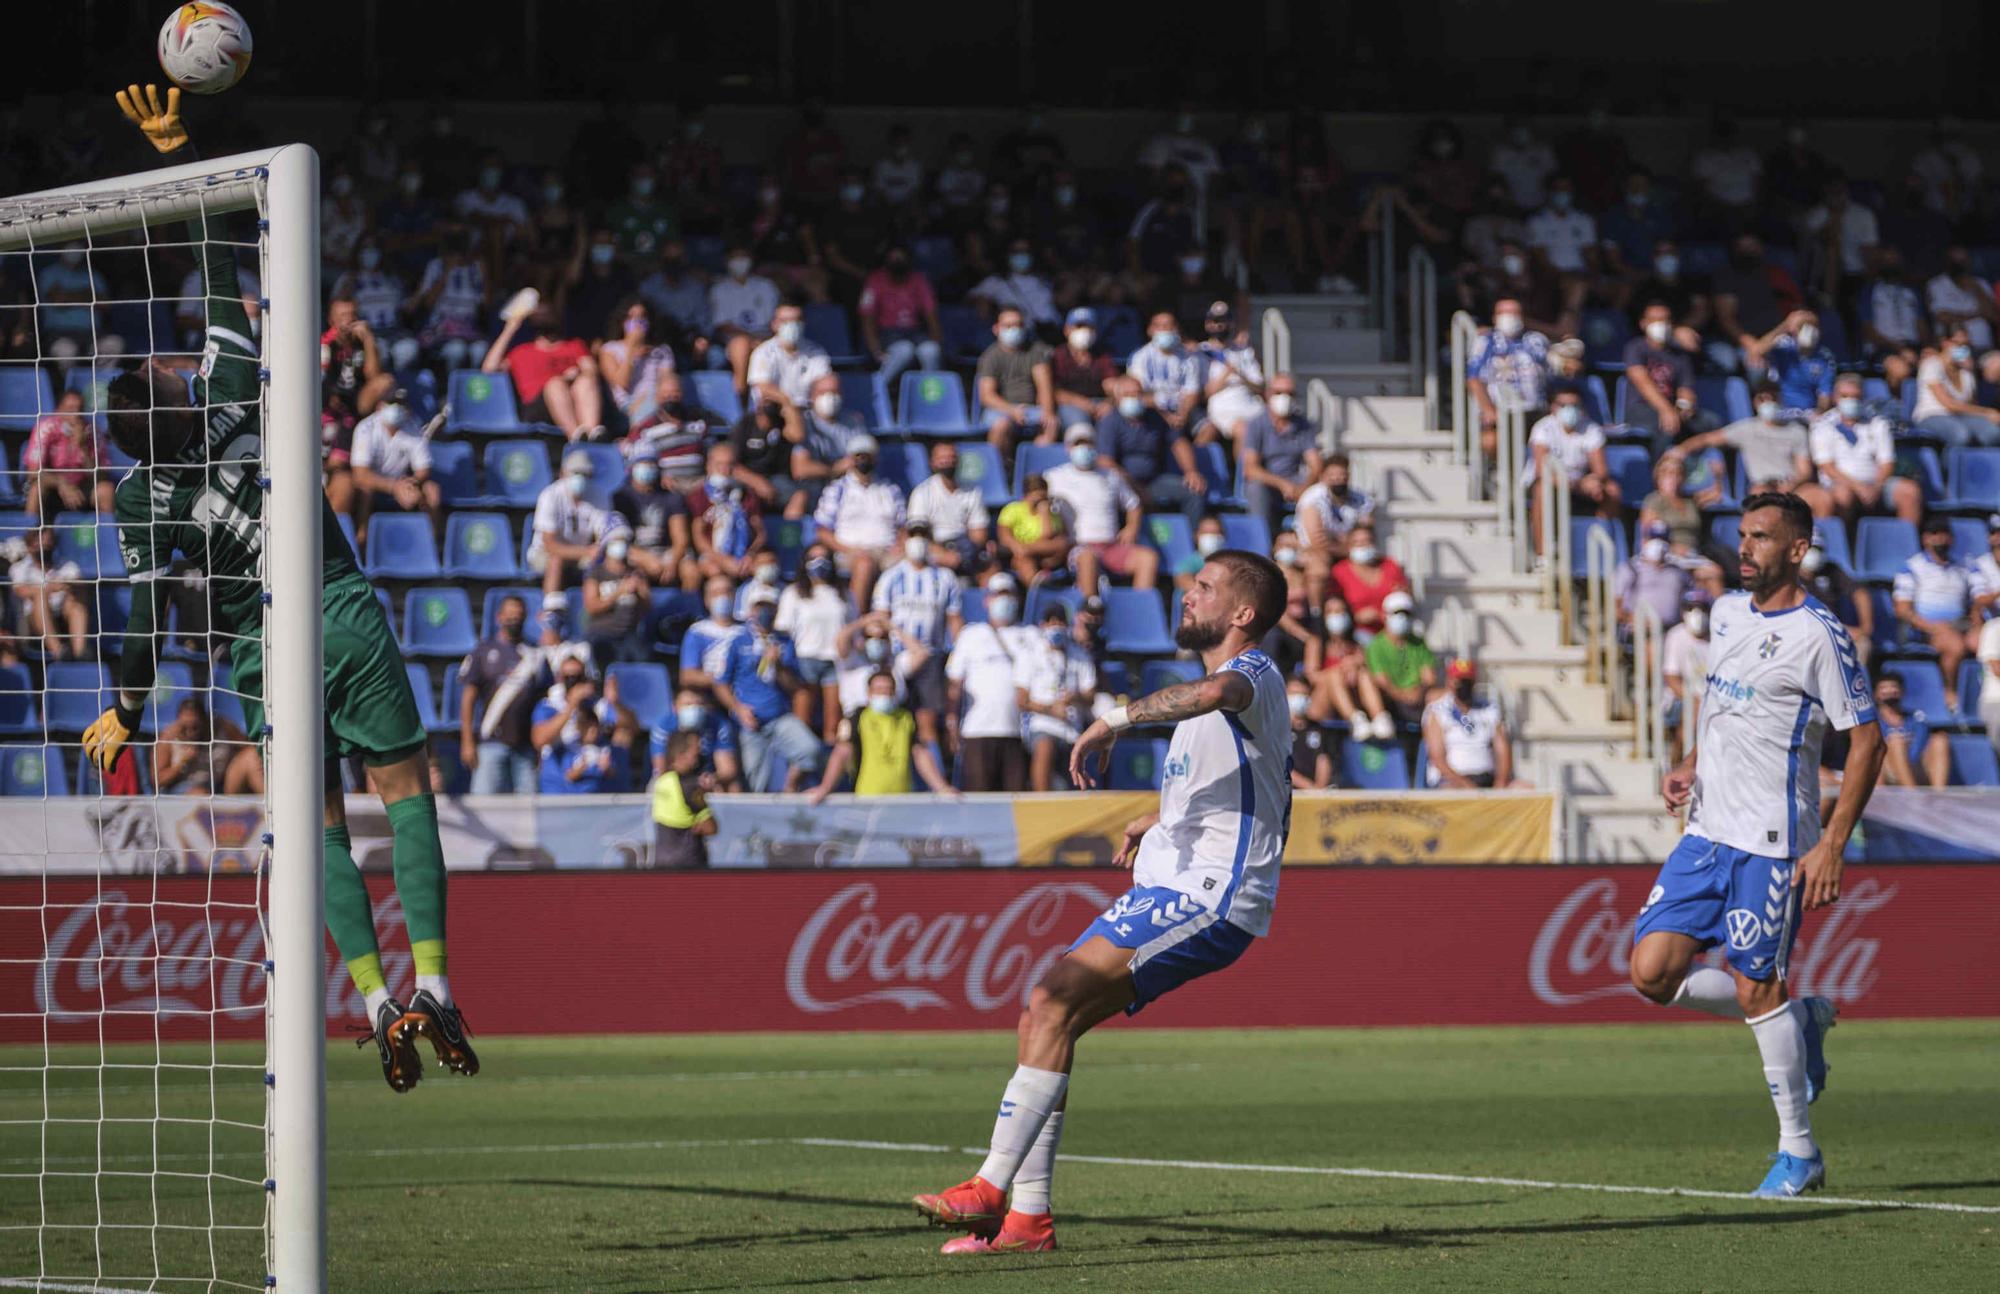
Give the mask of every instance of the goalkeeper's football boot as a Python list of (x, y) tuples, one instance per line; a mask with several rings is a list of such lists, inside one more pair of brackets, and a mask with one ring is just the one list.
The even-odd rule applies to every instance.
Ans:
[(1032, 1215), (1009, 1210), (998, 1233), (989, 1239), (979, 1235), (968, 1235), (946, 1242), (940, 1252), (949, 1255), (1043, 1252), (1057, 1249), (1052, 1216), (1046, 1213)]
[(1772, 1155), (1772, 1166), (1760, 1186), (1752, 1193), (1754, 1198), (1779, 1199), (1796, 1197), (1819, 1189), (1825, 1184), (1826, 1176), (1823, 1154), (1816, 1154), (1808, 1160), (1780, 1150)]
[(465, 1076), (477, 1075), (480, 1066), (461, 1013), (455, 1006), (442, 1003), (426, 989), (417, 989), (403, 1015), (401, 1023), (407, 1032), (426, 1039), (431, 1043), (438, 1061), (452, 1071)]
[(414, 1035), (405, 1025), (405, 1009), (393, 999), (388, 999), (377, 1011), (372, 1028), (365, 1029), (365, 1036), (356, 1040), (357, 1047), (365, 1047), (372, 1038), (377, 1046), (385, 1079), (392, 1090), (401, 1093), (411, 1090), (422, 1078), (422, 1065), (414, 1045)]
[(1810, 997), (1802, 999), (1805, 1015), (1804, 1028), (1808, 1101), (1810, 1105), (1827, 1087), (1829, 1068), (1824, 1055), (1824, 1037), (1837, 1023), (1838, 1008), (1836, 1003), (1824, 997)]
[(1005, 1192), (976, 1176), (939, 1194), (922, 1194), (912, 1198), (916, 1208), (932, 1225), (964, 1230), (981, 1237), (992, 1237), (999, 1233), (1006, 1210)]

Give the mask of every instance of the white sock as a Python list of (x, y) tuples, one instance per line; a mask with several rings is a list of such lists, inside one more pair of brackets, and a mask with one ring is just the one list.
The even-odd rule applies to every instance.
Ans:
[(419, 991), (427, 991), (441, 1004), (447, 1006), (454, 1005), (446, 976), (442, 974), (428, 975), (419, 973), (416, 977), (416, 986)]
[(1031, 1149), (1021, 1164), (1014, 1182), (1010, 1209), (1028, 1215), (1045, 1214), (1051, 1212), (1051, 1192), (1052, 1176), (1065, 1118), (1064, 1111), (1058, 1110), (1049, 1115)]
[(365, 1003), (366, 1019), (371, 1028), (374, 1026), (380, 1007), (390, 1000), (390, 995), (386, 987), (370, 990), (365, 996)]
[(1747, 1021), (1756, 1039), (1779, 1122), (1781, 1151), (1808, 1159), (1818, 1154), (1818, 1147), (1811, 1133), (1808, 1115), (1804, 1004), (1790, 1001), (1775, 1010)]
[(1066, 1074), (1020, 1065), (1006, 1087), (992, 1137), (989, 1154), (976, 1175), (1003, 1191), (1008, 1190), (1051, 1113), (1062, 1104), (1069, 1078)]
[(1744, 1012), (1737, 998), (1734, 979), (1728, 972), (1712, 967), (1696, 967), (1689, 972), (1669, 1005), (1689, 1008), (1727, 1019), (1744, 1020)]

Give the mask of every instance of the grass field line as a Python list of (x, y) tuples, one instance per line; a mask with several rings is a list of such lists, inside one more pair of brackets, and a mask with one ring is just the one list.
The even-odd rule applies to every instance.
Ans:
[[(1483, 1175), (1467, 1175), (1354, 1167), (1290, 1165), (1069, 1154), (1059, 1154), (1058, 1161), (1101, 1165), (1185, 1169), (1203, 1171), (1326, 1176), (1485, 1185), (1530, 1189), (1732, 1200), (1750, 1199), (1748, 1193), (1691, 1188), (1567, 1182)], [(1843, 1197), (1815, 1194), (1796, 1198), (1814, 1203), (1866, 1208), (1976, 1214), (2000, 1214), (2000, 1206)], [(986, 1147), (953, 1147), (931, 1144), (824, 1138), (795, 1138), (792, 1144), (830, 1148), (985, 1156)]]
[(15, 1289), (45, 1291), (49, 1294), (149, 1294), (146, 1290), (131, 1287), (68, 1283), (59, 1281), (30, 1278), (21, 1279), (0, 1277), (0, 1289)]

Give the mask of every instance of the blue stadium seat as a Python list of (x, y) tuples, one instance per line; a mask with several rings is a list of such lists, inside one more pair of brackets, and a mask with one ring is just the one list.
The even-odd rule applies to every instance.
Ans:
[(742, 401), (734, 385), (733, 375), (728, 370), (695, 370), (690, 374), (692, 385), (691, 394), (696, 403), (733, 424), (743, 413)]
[(458, 734), (462, 731), (461, 706), (460, 662), (454, 661), (446, 665), (441, 687), (437, 694), (437, 725), (434, 731), (443, 734)]
[(1926, 505), (1935, 505), (1945, 498), (1946, 492), (1943, 469), (1935, 448), (1929, 445), (1906, 445), (1898, 455), (1898, 472), (1907, 474), (1920, 485)]
[(517, 439), (494, 441), (486, 446), (484, 454), (486, 498), (497, 506), (533, 509), (541, 492), (553, 479), (548, 448), (543, 442)]
[[(412, 581), (436, 579), (442, 572), (429, 518), (421, 514), (387, 513), (372, 518), (368, 528), (365, 570), (369, 578)], [(453, 521), (466, 514), (454, 514)]]
[(35, 515), (19, 510), (0, 511), (0, 544), (12, 539), (25, 539), (38, 527), (39, 523)]
[(1915, 526), (1899, 519), (1877, 516), (1860, 517), (1857, 523), (1855, 555), (1858, 567), (1853, 573), (1863, 580), (1888, 582), (1920, 548)]
[(444, 504), (448, 507), (480, 506), (486, 501), (479, 489), (473, 449), (469, 442), (434, 438), (429, 447), (432, 462), (431, 477), (438, 483)]
[(601, 443), (586, 443), (564, 448), (563, 453), (583, 452), (590, 460), (593, 468), (589, 496), (598, 506), (608, 508), (610, 498), (625, 483), (626, 463), (623, 453), (616, 445)]
[(1013, 498), (1021, 498), (1025, 492), (1025, 481), (1029, 475), (1044, 474), (1067, 461), (1067, 451), (1062, 445), (1045, 445), (1029, 443), (1018, 446), (1016, 451), (1013, 487)]
[(1245, 502), (1239, 490), (1235, 465), (1220, 443), (1195, 447), (1197, 467), (1208, 484), (1206, 499), (1212, 507)]
[(428, 668), (416, 662), (406, 662), (406, 675), (419, 716), (427, 733), (439, 733), (438, 711)]
[(1339, 784), (1344, 788), (1388, 791), (1411, 789), (1410, 774), (1401, 747), (1394, 743), (1362, 742), (1349, 739), (1342, 743)]
[(871, 429), (892, 427), (894, 422), (888, 408), (886, 387), (874, 372), (849, 370), (838, 373), (844, 411), (859, 414), (864, 418)]
[(1594, 373), (1587, 376), (1582, 387), (1582, 399), (1588, 417), (1602, 424), (1612, 424), (1612, 406), (1602, 377)]
[(397, 383), (406, 393), (408, 408), (418, 426), (427, 425), (443, 407), (439, 395), (437, 377), (429, 368), (413, 368), (395, 372)]
[(1730, 552), (1737, 551), (1740, 541), (1740, 531), (1741, 515), (1737, 513), (1725, 513), (1712, 516), (1708, 519), (1708, 535), (1710, 544)]
[(85, 410), (99, 411), (105, 404), (107, 385), (123, 373), (122, 367), (115, 365), (93, 366), (80, 362), (70, 369), (64, 377), (64, 391), (77, 391), (83, 396)]
[(1951, 556), (1955, 561), (1971, 563), (1989, 551), (1988, 534), (1985, 519), (1965, 517), (1952, 517), (1951, 522), (1953, 541)]
[(1978, 713), (1985, 672), (1985, 666), (1974, 658), (1961, 662), (1957, 691), (1959, 699), (1959, 718), (1966, 723), (1979, 723)]
[(385, 621), (389, 626), (392, 637), (396, 637), (399, 651), (403, 650), (403, 645), (397, 632), (397, 620), (393, 610), (392, 602), (389, 591), (378, 588), (373, 591), (383, 614)]
[(958, 267), (955, 243), (949, 236), (926, 235), (913, 238), (910, 245), (911, 258), (915, 267), (929, 278), (933, 285), (955, 273)]
[(1903, 709), (1934, 726), (1955, 721), (1956, 717), (1947, 705), (1943, 678), (1938, 664), (1933, 660), (1906, 659), (1885, 662), (1882, 667), (1884, 673), (1901, 679), (1904, 688)]
[(11, 362), (0, 366), (0, 430), (28, 431), (41, 415), (56, 410), (56, 398), (48, 372), (38, 365)]
[[(974, 359), (993, 343), (994, 338), (990, 323), (972, 306), (960, 303), (944, 303), (938, 307), (940, 330), (947, 359), (955, 358)], [(907, 399), (907, 387), (902, 394)]]
[(1142, 667), (1137, 694), (1143, 696), (1175, 683), (1193, 681), (1203, 676), (1204, 671), (1200, 661), (1171, 659), (1147, 661)]
[(1098, 683), (1097, 692), (1116, 698), (1131, 696), (1133, 688), (1130, 672), (1125, 663), (1114, 659), (1107, 659), (1097, 664)]
[(449, 378), (447, 431), (453, 434), (509, 435), (531, 430), (531, 425), (520, 421), (512, 379), (506, 372), (486, 373), (471, 369), (452, 371)]
[(1980, 447), (1961, 447), (1951, 450), (1948, 461), (1948, 481), (1950, 494), (1962, 506), (1989, 509), (2000, 508), (2000, 448)]
[(841, 305), (829, 303), (807, 303), (802, 309), (805, 336), (816, 342), (828, 352), (829, 360), (835, 366), (858, 364), (866, 358), (852, 340), (846, 311)]
[(959, 374), (949, 371), (909, 372), (902, 375), (900, 393), (900, 425), (904, 430), (920, 434), (942, 436), (962, 436), (976, 432), (980, 429), (967, 418), (967, 390)]
[(211, 675), (211, 686), (206, 698), (213, 716), (219, 720), (225, 720), (254, 739), (262, 735), (248, 733), (248, 722), (243, 696), (235, 687), (229, 665), (218, 664)]
[(782, 578), (789, 580), (796, 578), (804, 550), (816, 538), (816, 523), (808, 517), (800, 519), (767, 519), (766, 524), (771, 548), (779, 555)]
[(1623, 350), (1633, 335), (1629, 322), (1623, 312), (1609, 309), (1593, 309), (1584, 311), (1580, 321), (1579, 336), (1584, 340), (1586, 348), (1585, 361), (1590, 368), (1602, 371), (1623, 370)]
[(80, 512), (62, 512), (55, 517), (56, 539), (54, 556), (57, 562), (74, 561), (84, 579), (122, 579), (127, 572), (117, 538), (117, 530), (111, 514)]
[(1105, 603), (1105, 651), (1119, 655), (1168, 655), (1176, 649), (1163, 613), (1160, 597), (1157, 591), (1115, 587), (1105, 584), (1101, 590)]
[(1099, 345), (1122, 368), (1126, 358), (1147, 342), (1136, 311), (1132, 306), (1126, 305), (1094, 307), (1099, 323)]
[(1652, 489), (1653, 454), (1648, 446), (1639, 444), (1608, 444), (1604, 450), (1607, 466), (1613, 479), (1618, 483), (1627, 506), (1634, 508), (1649, 495)]
[(1627, 541), (1623, 527), (1605, 518), (1591, 517), (1572, 517), (1570, 543), (1571, 570), (1574, 577), (1581, 578), (1588, 572), (1588, 536), (1593, 529), (1601, 529), (1609, 533), (1612, 538), (1618, 562), (1623, 563), (1629, 556)]
[(1223, 513), (1219, 518), (1223, 527), (1226, 547), (1268, 555), (1271, 550), (1273, 537), (1264, 516), (1252, 513)]
[(26, 482), (24, 473), (18, 473), (14, 471), (4, 443), (0, 443), (0, 503), (12, 507), (17, 506), (21, 503)]
[(1625, 377), (1619, 376), (1614, 384), (1613, 422), (1621, 425), (1625, 423), (1631, 384)]
[(879, 470), (884, 478), (902, 487), (906, 494), (930, 475), (927, 448), (922, 442), (884, 439), (879, 442)]
[[(360, 562), (360, 548), (356, 540), (356, 531), (352, 517), (344, 512), (335, 514), (338, 527), (348, 549), (349, 554), (358, 566)], [(323, 543), (330, 544), (336, 542), (332, 537), (323, 536)]]
[(1053, 587), (1046, 583), (1034, 585), (1028, 592), (1024, 623), (1040, 629), (1042, 617), (1051, 603), (1060, 603), (1065, 609), (1072, 619), (1082, 602), (1082, 594), (1075, 586)]
[(38, 695), (34, 687), (32, 677), (25, 665), (0, 665), (0, 736), (41, 736), (43, 732)]
[(542, 589), (530, 586), (502, 586), (488, 589), (484, 597), (479, 636), (483, 639), (494, 637), (497, 633), (496, 620), (499, 604), (508, 596), (520, 597), (525, 604), (527, 616), (527, 629), (524, 636), (530, 643), (539, 640), (534, 624), (541, 608)]
[(100, 582), (92, 585), (94, 605), (94, 622), (100, 654), (112, 657), (122, 650), (122, 639), (129, 622), (132, 602), (132, 585), (121, 582)]
[(987, 623), (986, 594), (983, 586), (973, 585), (962, 590), (961, 599), (961, 614), (966, 625)]
[(44, 679), (43, 696), (48, 731), (53, 734), (81, 734), (111, 705), (111, 681), (105, 666), (97, 662), (56, 662), (48, 665)]
[(2000, 762), (1993, 747), (1983, 733), (1952, 733), (1947, 738), (1951, 754), (1952, 784), (1988, 788), (2000, 787)]
[(1110, 791), (1155, 791), (1159, 789), (1169, 744), (1166, 739), (1126, 738), (1116, 742), (1111, 751), (1107, 767), (1098, 772)]
[(460, 658), (470, 652), (476, 643), (469, 597), (464, 589), (454, 586), (414, 588), (406, 593), (404, 601), (404, 625), (401, 643), (405, 653), (416, 656)]
[(147, 734), (156, 734), (173, 723), (179, 704), (193, 694), (193, 678), (189, 664), (171, 660), (160, 665), (151, 691), (148, 696), (141, 720), (141, 731)]
[(1012, 493), (997, 449), (987, 441), (960, 441), (957, 446), (959, 461), (957, 479), (963, 487), (978, 490), (992, 520), (997, 520), (997, 511), (1018, 496)]
[(510, 582), (521, 575), (511, 523), (504, 514), (493, 512), (457, 512), (448, 517), (445, 531), (443, 574), (451, 578)]
[(1814, 530), (1815, 540), (1828, 562), (1851, 575), (1854, 571), (1854, 561), (1845, 525), (1838, 517), (1816, 520)]
[(1180, 564), (1196, 555), (1193, 534), (1185, 516), (1179, 513), (1155, 513), (1144, 518), (1144, 537), (1162, 556), (1161, 568), (1170, 574), (1179, 569)]
[(0, 796), (31, 798), (69, 795), (68, 772), (59, 748), (37, 744), (9, 744), (0, 747)]
[(617, 680), (620, 701), (632, 711), (642, 730), (649, 731), (660, 724), (671, 711), (673, 704), (673, 690), (666, 666), (651, 661), (638, 663), (620, 663), (609, 666), (606, 676)]

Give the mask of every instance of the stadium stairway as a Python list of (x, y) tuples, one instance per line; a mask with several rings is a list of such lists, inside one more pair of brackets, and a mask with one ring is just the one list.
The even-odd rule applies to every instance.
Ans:
[(1431, 426), (1407, 363), (1312, 361), (1311, 356), (1340, 352), (1315, 334), (1342, 330), (1337, 319), (1288, 313), (1294, 369), (1329, 442), (1353, 458), (1355, 484), (1377, 499), (1386, 546), (1410, 574), (1428, 640), (1441, 657), (1457, 651), (1473, 656), (1502, 702), (1515, 741), (1517, 774), (1543, 787), (1562, 787), (1569, 799), (1564, 856), (1572, 861), (1652, 861), (1664, 859), (1679, 838), (1680, 822), (1662, 809), (1655, 768), (1635, 756), (1634, 723), (1612, 720), (1608, 689), (1586, 680), (1585, 647), (1563, 644), (1559, 612), (1545, 605), (1541, 578), (1518, 571), (1494, 501), (1477, 499), (1469, 469), (1453, 459), (1453, 434)]

